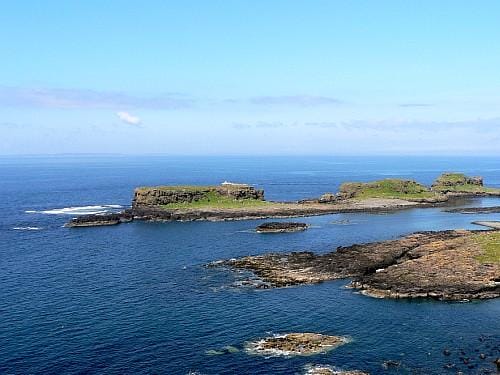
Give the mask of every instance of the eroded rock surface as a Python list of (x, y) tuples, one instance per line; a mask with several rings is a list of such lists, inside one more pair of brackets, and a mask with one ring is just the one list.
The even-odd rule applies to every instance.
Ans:
[(272, 287), (281, 287), (302, 284), (314, 283), (343, 278), (353, 278), (351, 286), (360, 290), (365, 294), (377, 297), (404, 298), (428, 297), (445, 300), (480, 299), (500, 297), (500, 264), (493, 262), (483, 262), (478, 259), (484, 251), (477, 240), (478, 236), (489, 232), (479, 231), (452, 230), (439, 232), (418, 232), (399, 239), (338, 248), (333, 252), (319, 255), (311, 252), (295, 252), (286, 254), (274, 253), (229, 260), (221, 263), (234, 268), (250, 270)]

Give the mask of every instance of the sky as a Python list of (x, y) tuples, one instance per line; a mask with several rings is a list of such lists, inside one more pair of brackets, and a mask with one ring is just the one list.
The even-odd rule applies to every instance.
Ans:
[(426, 0), (413, 1), (390, 0), (213, 0), (83, 1), (4, 1), (0, 15), (0, 154), (122, 153), (131, 154), (220, 155), (500, 155), (500, 1)]

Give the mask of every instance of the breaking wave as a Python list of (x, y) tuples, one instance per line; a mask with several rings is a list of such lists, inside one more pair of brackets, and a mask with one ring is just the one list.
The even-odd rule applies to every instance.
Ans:
[(70, 207), (36, 211), (37, 210), (29, 210), (24, 213), (37, 213), (53, 215), (86, 215), (106, 213), (110, 212), (114, 212), (120, 209), (123, 209), (124, 207), (120, 205), (115, 205), (102, 205), (84, 206)]

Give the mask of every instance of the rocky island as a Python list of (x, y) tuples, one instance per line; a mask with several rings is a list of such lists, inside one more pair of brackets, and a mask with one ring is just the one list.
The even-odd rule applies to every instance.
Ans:
[(251, 354), (255, 354), (267, 356), (280, 356), (309, 355), (323, 353), (334, 349), (341, 345), (348, 343), (349, 341), (348, 337), (326, 335), (317, 333), (287, 333), (289, 334), (277, 335), (272, 336), (253, 342), (246, 343), (246, 351)]
[(215, 264), (251, 271), (265, 282), (259, 287), (281, 287), (294, 285), (315, 283), (344, 278), (353, 278), (350, 286), (367, 295), (377, 297), (400, 298), (431, 298), (443, 300), (486, 299), (500, 297), (500, 231), (482, 231), (450, 230), (438, 232), (419, 232), (394, 240), (341, 247), (332, 252), (324, 254), (315, 254), (311, 252), (274, 253), (229, 260)]
[(316, 199), (306, 199), (295, 202), (277, 202), (264, 200), (264, 191), (246, 184), (224, 183), (218, 186), (160, 186), (136, 188), (131, 208), (120, 213), (126, 220), (105, 220), (101, 217), (89, 217), (72, 221), (68, 226), (72, 227), (96, 225), (109, 225), (132, 220), (130, 219), (153, 221), (235, 220), (273, 218), (283, 218), (353, 212), (385, 211), (416, 207), (427, 207), (439, 205), (455, 197), (500, 195), (500, 189), (484, 187), (482, 177), (468, 177), (459, 173), (445, 173), (438, 178), (430, 188), (412, 180), (396, 179), (387, 179), (370, 182), (353, 182), (341, 184), (338, 193), (326, 193)]

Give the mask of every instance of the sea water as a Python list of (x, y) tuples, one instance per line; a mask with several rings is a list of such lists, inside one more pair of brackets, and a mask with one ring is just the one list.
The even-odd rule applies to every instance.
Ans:
[[(473, 214), (447, 213), (441, 208), (420, 208), (381, 214), (350, 213), (300, 218), (312, 226), (308, 231), (273, 235), (256, 234), (253, 229), (265, 220), (218, 222), (129, 223), (113, 227), (64, 228), (62, 224), (78, 214), (118, 210), (130, 205), (134, 186), (167, 184), (218, 184), (225, 180), (249, 183), (265, 190), (268, 200), (297, 200), (336, 190), (342, 181), (364, 181), (392, 177), (410, 178), (429, 185), (442, 171), (459, 171), (484, 177), (487, 184), (500, 187), (500, 162), (495, 158), (291, 157), (60, 156), (56, 157), (0, 157), (0, 373), (218, 374), (304, 374), (308, 365), (327, 365), (341, 369), (360, 369), (371, 373), (426, 374), (484, 373), (495, 368), (491, 361), (500, 355), (500, 300), (459, 303), (374, 299), (345, 288), (348, 279), (314, 285), (265, 290), (237, 286), (247, 274), (219, 268), (205, 268), (206, 263), (222, 259), (273, 252), (309, 250), (320, 253), (334, 250), (337, 246), (390, 239), (416, 231), (479, 227), (470, 223), (476, 220), (500, 220), (500, 214)], [(314, 332), (351, 337), (351, 342), (326, 354), (303, 357), (258, 357), (244, 351), (245, 342), (286, 332)], [(477, 198), (457, 202), (463, 206), (500, 206), (500, 198)], [(384, 368), (384, 361), (394, 361), (399, 366)]]

